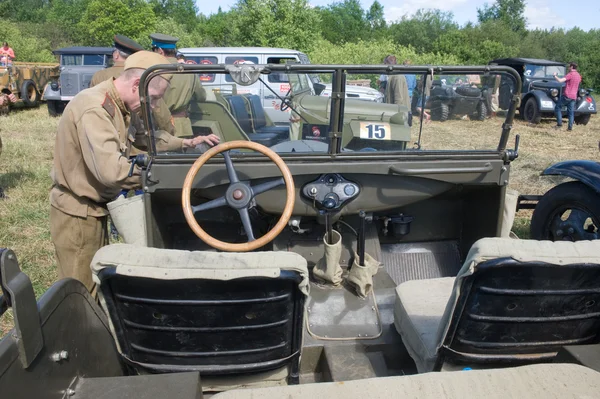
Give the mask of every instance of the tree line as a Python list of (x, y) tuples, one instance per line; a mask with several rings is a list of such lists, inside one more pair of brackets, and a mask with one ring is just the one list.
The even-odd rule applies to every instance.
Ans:
[(477, 10), (477, 20), (461, 26), (455, 21), (452, 13), (434, 9), (421, 9), (390, 23), (384, 19), (384, 8), (377, 0), (367, 9), (363, 9), (359, 0), (342, 0), (323, 7), (311, 7), (307, 0), (238, 0), (230, 10), (205, 16), (193, 0), (3, 0), (0, 4), (0, 41), (9, 41), (20, 61), (53, 62), (52, 49), (73, 45), (111, 46), (113, 34), (125, 34), (149, 48), (149, 33), (159, 32), (180, 37), (179, 47), (223, 46), (259, 46), (293, 48), (307, 53), (313, 63), (347, 63), (378, 64), (388, 54), (395, 54), (399, 60), (409, 59), (415, 64), (486, 64), (494, 58), (523, 57), (578, 62), (585, 86), (600, 88), (600, 29), (586, 31), (576, 28), (527, 29), (527, 21), (524, 14), (526, 0), (498, 0)]

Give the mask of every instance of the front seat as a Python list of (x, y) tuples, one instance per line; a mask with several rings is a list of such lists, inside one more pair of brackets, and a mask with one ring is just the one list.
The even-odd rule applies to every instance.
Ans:
[(97, 252), (91, 264), (95, 281), (98, 285), (101, 304), (108, 313), (113, 334), (123, 361), (134, 373), (157, 373), (189, 371), (201, 371), (204, 390), (219, 391), (242, 386), (264, 386), (298, 382), (305, 300), (308, 294), (308, 273), (306, 260), (298, 254), (290, 252), (268, 252), (226, 253), (174, 250), (141, 247), (125, 244), (115, 244), (104, 247)]
[(407, 281), (397, 287), (394, 315), (394, 324), (419, 372), (439, 371), (444, 364), (505, 364), (512, 365), (552, 360), (563, 345), (592, 344), (600, 342), (600, 241), (558, 242), (493, 238), (483, 238), (473, 245), (462, 268), (456, 277)]

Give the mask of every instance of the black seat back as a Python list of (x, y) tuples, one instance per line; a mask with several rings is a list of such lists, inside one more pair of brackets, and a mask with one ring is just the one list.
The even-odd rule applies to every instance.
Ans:
[(540, 262), (519, 262), (509, 257), (480, 262), (475, 273), (462, 279), (459, 298), (438, 358), (438, 367), (445, 357), (468, 362), (528, 362), (552, 359), (561, 346), (579, 344), (592, 344), (600, 342), (600, 264), (553, 265)]
[(246, 108), (246, 103), (244, 99), (241, 95), (233, 95), (225, 97), (229, 103), (231, 112), (238, 122), (238, 123), (245, 133), (248, 134), (254, 132), (251, 119), (249, 114)]
[(155, 372), (166, 372), (188, 370), (198, 370), (207, 375), (247, 373), (274, 369), (288, 365), (292, 366), (290, 375), (297, 375), (301, 346), (303, 309), (305, 297), (297, 288), (301, 278), (297, 272), (282, 271), (279, 278), (256, 277), (235, 279), (226, 281), (197, 279), (175, 280), (165, 280), (117, 275), (114, 268), (107, 268), (100, 271), (101, 289), (124, 360), (134, 369)]
[(250, 108), (252, 115), (254, 126), (255, 131), (256, 131), (263, 127), (267, 125), (266, 117), (264, 109), (261, 103), (261, 100), (259, 96), (254, 94), (246, 94), (245, 96), (249, 102)]

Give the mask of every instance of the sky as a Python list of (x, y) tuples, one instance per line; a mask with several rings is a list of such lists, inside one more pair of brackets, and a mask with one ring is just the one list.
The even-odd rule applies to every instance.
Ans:
[[(528, 28), (533, 29), (537, 28), (548, 29), (552, 27), (568, 29), (578, 27), (586, 31), (600, 28), (600, 2), (593, 0), (585, 2), (558, 0), (527, 0), (525, 15), (528, 20)], [(453, 12), (455, 21), (462, 25), (470, 21), (477, 22), (477, 8), (481, 8), (484, 3), (492, 4), (493, 0), (378, 0), (384, 7), (385, 17), (389, 22), (398, 20), (404, 15), (413, 13), (420, 8), (435, 8), (445, 11)], [(234, 0), (197, 0), (196, 2), (201, 13), (207, 15), (217, 12), (219, 6), (223, 11), (227, 11), (237, 2)], [(325, 6), (342, 0), (308, 0), (314, 6)], [(374, 0), (360, 0), (363, 9), (368, 10)]]

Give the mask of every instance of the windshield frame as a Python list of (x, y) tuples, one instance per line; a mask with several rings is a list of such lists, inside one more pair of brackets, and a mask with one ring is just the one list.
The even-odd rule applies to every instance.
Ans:
[[(346, 88), (346, 79), (349, 74), (377, 74), (454, 75), (478, 74), (482, 75), (500, 73), (514, 78), (516, 91), (512, 96), (500, 137), (498, 145), (495, 150), (427, 150), (418, 154), (446, 155), (455, 154), (497, 154), (505, 151), (517, 108), (517, 104), (520, 99), (522, 82), (520, 75), (512, 67), (491, 65), (483, 66), (426, 66), (404, 65), (348, 65), (286, 64), (254, 64), (253, 67), (261, 71), (257, 78), (262, 78), (263, 74), (273, 72), (316, 74), (332, 74), (332, 92), (330, 114), (330, 140), (328, 153), (314, 153), (280, 154), (286, 158), (303, 158), (344, 157), (366, 159), (374, 157), (380, 160), (389, 156), (396, 157), (407, 154), (414, 156), (417, 152), (408, 150), (380, 152), (376, 154), (360, 153), (349, 153), (341, 151), (341, 133), (343, 129), (343, 120)], [(143, 73), (140, 83), (140, 98), (142, 107), (142, 117), (146, 126), (151, 126), (149, 116), (151, 112), (150, 104), (145, 98), (150, 80), (157, 76), (176, 72), (190, 74), (217, 73), (228, 73), (233, 68), (241, 68), (239, 66), (220, 64), (210, 65), (166, 64), (152, 66)], [(149, 153), (152, 159), (166, 157), (173, 160), (197, 158), (198, 154), (157, 154), (154, 131), (147, 131), (149, 139)], [(242, 158), (251, 158), (249, 153)]]

